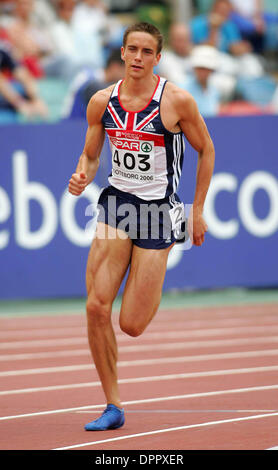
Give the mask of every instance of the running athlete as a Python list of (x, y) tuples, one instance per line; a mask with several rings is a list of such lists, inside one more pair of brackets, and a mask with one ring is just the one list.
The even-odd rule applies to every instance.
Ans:
[[(214, 147), (206, 126), (191, 95), (173, 84), (154, 74), (153, 68), (160, 62), (162, 44), (162, 35), (156, 27), (147, 23), (138, 23), (127, 28), (123, 38), (122, 57), (125, 64), (125, 79), (97, 93), (90, 100), (87, 110), (88, 127), (84, 147), (75, 172), (69, 181), (69, 191), (77, 197), (94, 180), (99, 164), (99, 159), (106, 131), (109, 138), (112, 154), (112, 170), (109, 180), (109, 185), (101, 194), (99, 200), (100, 209), (96, 233), (89, 252), (86, 275), (88, 339), (93, 359), (100, 378), (108, 406), (101, 416), (84, 427), (89, 431), (120, 428), (125, 421), (117, 380), (117, 344), (111, 320), (112, 305), (128, 268), (129, 272), (123, 294), (119, 322), (122, 330), (132, 336), (139, 336), (151, 321), (159, 306), (169, 253), (176, 241), (177, 225), (182, 218), (176, 218), (173, 213), (180, 203), (176, 193), (180, 176), (184, 149), (183, 135), (198, 153), (197, 175), (193, 207), (193, 244), (199, 246), (203, 243), (207, 226), (202, 214), (205, 200), (214, 168)], [(168, 221), (171, 225), (170, 235), (161, 231), (161, 214), (158, 215), (159, 233), (157, 237), (151, 236), (147, 218), (137, 215), (144, 204), (149, 211), (151, 205), (168, 207)], [(122, 211), (116, 210), (122, 206), (136, 209), (135, 228), (131, 228), (133, 221), (124, 228)], [(115, 204), (108, 209), (112, 197)]]

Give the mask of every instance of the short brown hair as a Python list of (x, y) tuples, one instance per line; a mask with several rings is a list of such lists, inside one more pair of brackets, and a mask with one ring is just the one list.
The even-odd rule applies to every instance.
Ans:
[(125, 31), (123, 38), (123, 45), (125, 48), (126, 44), (128, 35), (132, 32), (144, 32), (149, 34), (153, 36), (157, 41), (157, 53), (158, 55), (161, 51), (163, 46), (163, 36), (157, 27), (152, 24), (145, 22), (140, 22), (132, 25), (128, 27)]

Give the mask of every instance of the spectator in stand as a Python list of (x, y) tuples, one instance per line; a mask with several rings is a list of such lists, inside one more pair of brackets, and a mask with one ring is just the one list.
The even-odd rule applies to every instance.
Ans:
[(122, 25), (117, 22), (110, 14), (104, 3), (100, 0), (83, 0), (78, 3), (74, 11), (72, 19), (72, 25), (77, 43), (81, 61), (89, 63), (93, 63), (95, 68), (100, 68), (105, 66), (105, 60), (106, 44), (113, 48), (113, 40), (116, 41), (115, 46), (119, 45), (119, 35), (122, 40)]
[(275, 89), (276, 84), (274, 79), (266, 74), (261, 57), (253, 52), (251, 43), (242, 39), (236, 24), (231, 21), (231, 14), (233, 10), (232, 3), (228, 0), (215, 0), (208, 15), (203, 15), (193, 18), (191, 22), (192, 39), (195, 44), (208, 44), (213, 45), (220, 51), (219, 65), (218, 72), (234, 77), (236, 80), (236, 98), (249, 103), (261, 106), (268, 106), (272, 99)]
[(53, 0), (35, 0), (33, 9), (32, 13), (32, 17), (36, 25), (41, 28), (46, 28), (50, 27), (52, 22), (56, 19), (55, 11), (53, 3)]
[[(163, 52), (158, 68), (159, 74), (178, 85), (178, 86), (194, 73), (192, 67), (192, 61), (191, 54), (193, 47), (190, 30), (184, 23), (173, 23), (170, 28), (169, 33), (169, 49)], [(236, 79), (228, 73), (224, 73), (215, 69), (210, 78), (210, 83), (219, 90), (221, 100), (226, 101), (230, 100), (234, 92), (236, 83)]]
[(230, 73), (234, 75), (259, 77), (263, 75), (264, 71), (262, 64), (258, 57), (252, 53), (252, 45), (247, 41), (242, 39), (239, 31), (235, 23), (230, 20), (230, 16), (232, 11), (232, 6), (230, 0), (215, 0), (208, 15), (200, 15), (192, 19), (190, 24), (191, 28), (192, 39), (194, 44), (208, 44), (214, 46), (221, 52), (220, 63), (221, 72)]
[(264, 43), (265, 31), (266, 27), (264, 15), (264, 0), (230, 0), (233, 8), (230, 18), (237, 26), (240, 32), (242, 38), (246, 40), (252, 44), (253, 50), (257, 53), (263, 53), (264, 49)]
[(239, 30), (229, 18), (232, 11), (232, 6), (229, 0), (215, 0), (208, 15), (200, 15), (193, 18), (191, 22), (191, 27), (192, 37), (194, 44), (206, 43), (211, 45), (223, 52), (230, 53), (236, 56), (249, 52), (251, 52), (251, 45), (246, 41), (242, 41)]
[[(34, 6), (32, 12), (32, 19), (37, 26), (45, 28), (45, 27), (49, 27), (52, 22), (55, 21), (55, 14), (53, 2), (56, 0), (34, 0)], [(10, 19), (14, 13), (15, 0), (0, 0), (0, 21), (4, 27), (8, 24)]]
[(39, 78), (43, 77), (45, 73), (44, 66), (44, 62), (53, 52), (53, 46), (51, 43), (47, 30), (36, 24), (32, 16), (34, 9), (34, 0), (14, 0), (15, 7), (13, 16), (7, 29), (13, 48), (13, 53), (15, 58), (26, 66), (34, 77)]
[(86, 119), (86, 114), (87, 106), (91, 98), (98, 90), (103, 89), (123, 78), (124, 74), (124, 63), (121, 58), (121, 53), (119, 49), (116, 49), (111, 51), (107, 61), (105, 69), (100, 69), (96, 72), (92, 71), (82, 71), (74, 80), (66, 100), (63, 115), (64, 119)]
[[(103, 45), (102, 31), (105, 31), (106, 17), (106, 13), (101, 7), (97, 8), (90, 5), (77, 3), (77, 0), (53, 0), (56, 10), (56, 20), (51, 26), (49, 31), (55, 50), (55, 56), (56, 61), (53, 60), (53, 66), (51, 71), (51, 75), (55, 75), (61, 78), (71, 81), (75, 75), (79, 73), (81, 69), (87, 69), (97, 70), (104, 67), (104, 59), (105, 53)], [(50, 66), (47, 73), (50, 74)]]
[(188, 75), (183, 82), (179, 84), (180, 87), (188, 91), (193, 97), (197, 103), (200, 113), (205, 117), (218, 115), (221, 98), (218, 88), (212, 83), (211, 78), (212, 74), (217, 70), (218, 64), (218, 51), (213, 46), (207, 45), (201, 45), (193, 48), (191, 56), (191, 61), (193, 72), (189, 77)]
[(159, 74), (178, 85), (179, 83), (183, 81), (192, 70), (191, 65), (190, 55), (193, 45), (191, 39), (190, 29), (183, 23), (174, 23), (170, 26), (169, 33), (169, 48), (163, 52), (158, 68)]
[(22, 114), (26, 119), (30, 119), (38, 117), (45, 119), (48, 113), (46, 105), (40, 98), (38, 94), (35, 81), (27, 69), (23, 66), (15, 62), (12, 56), (7, 34), (1, 27), (0, 30), (0, 123), (6, 123), (17, 122)]
[(74, 11), (76, 7), (76, 0), (53, 0), (56, 12), (56, 19), (50, 27), (49, 31), (55, 50), (56, 64), (55, 71), (52, 71), (51, 75), (55, 75), (66, 80), (71, 80), (74, 75), (84, 66), (95, 66), (94, 60), (92, 57), (91, 63), (88, 59), (84, 62), (82, 59), (83, 57), (80, 52), (78, 37), (73, 28), (72, 21)]

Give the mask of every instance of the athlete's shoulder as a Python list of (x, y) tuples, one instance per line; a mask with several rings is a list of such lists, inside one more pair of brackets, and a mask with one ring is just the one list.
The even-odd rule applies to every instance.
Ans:
[(175, 84), (169, 81), (167, 81), (165, 89), (165, 93), (173, 100), (174, 100), (174, 103), (179, 103), (181, 100), (183, 104), (188, 104), (190, 105), (194, 100), (191, 94), (186, 90), (179, 87)]
[(99, 106), (97, 107), (107, 106), (107, 105), (113, 89), (115, 85), (113, 84), (106, 88), (98, 90), (91, 98), (89, 102), (88, 106)]
[(91, 98), (88, 104), (87, 109), (87, 119), (89, 123), (101, 120), (103, 114), (107, 106), (112, 92), (115, 85), (116, 84), (113, 84), (106, 88), (98, 90)]
[(186, 113), (188, 116), (188, 113), (195, 113), (198, 111), (196, 102), (192, 95), (188, 91), (183, 89), (179, 87), (175, 84), (171, 82), (167, 81), (165, 89), (165, 94), (167, 99), (172, 105), (176, 110), (183, 114)]

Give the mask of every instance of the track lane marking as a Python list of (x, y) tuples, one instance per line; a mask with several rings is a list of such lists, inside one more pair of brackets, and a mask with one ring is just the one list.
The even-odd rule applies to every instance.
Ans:
[[(273, 349), (269, 350), (260, 350), (243, 352), (210, 354), (191, 356), (179, 356), (159, 358), (142, 359), (127, 361), (118, 361), (118, 367), (139, 366), (150, 366), (160, 364), (191, 362), (202, 360), (229, 359), (240, 358), (275, 356), (278, 354), (278, 349)], [(86, 370), (95, 369), (95, 366), (92, 362), (87, 364), (83, 364), (63, 366), (58, 366), (29, 369), (19, 369), (0, 372), (0, 377), (5, 377), (25, 375), (31, 375), (64, 372), (68, 372)]]
[[(262, 325), (258, 326), (240, 327), (240, 333), (237, 327), (214, 328), (208, 329), (195, 329), (187, 331), (174, 330), (170, 331), (150, 332), (145, 332), (144, 337), (144, 342), (148, 340), (152, 341), (156, 339), (162, 339), (190, 338), (194, 337), (198, 338), (204, 336), (226, 336), (233, 335), (234, 333), (242, 335), (245, 332), (249, 334), (259, 332), (261, 333), (274, 332), (278, 330), (278, 325), (270, 325), (268, 326)], [(0, 349), (7, 349), (5, 348), (15, 349), (25, 347), (36, 347), (42, 345), (58, 345), (86, 343), (86, 335), (74, 336), (71, 338), (66, 338), (60, 337), (48, 339), (32, 339), (24, 341), (11, 341), (1, 342)], [(121, 332), (120, 332), (116, 334), (119, 342), (130, 342), (135, 340)]]
[[(278, 336), (263, 336), (263, 337), (222, 340), (215, 340), (183, 342), (168, 343), (142, 344), (123, 346), (119, 346), (118, 351), (120, 353), (148, 351), (166, 350), (185, 349), (207, 347), (216, 347), (225, 345), (230, 346), (250, 345), (255, 344), (275, 343), (278, 342)], [(68, 356), (90, 355), (89, 347), (83, 349), (60, 351), (50, 351), (34, 353), (10, 354), (4, 354), (0, 356), (0, 361), (19, 360), (48, 358)]]
[[(147, 403), (154, 403), (164, 401), (180, 400), (185, 399), (215, 396), (237, 393), (247, 393), (256, 391), (260, 391), (273, 390), (278, 389), (278, 384), (272, 384), (274, 385), (257, 386), (253, 387), (236, 389), (220, 390), (215, 391), (194, 393), (181, 395), (158, 397), (136, 400), (122, 402), (123, 406), (127, 405)], [(0, 421), (4, 421), (14, 419), (32, 417), (55, 414), (85, 410), (92, 409), (97, 409), (100, 407), (105, 407), (105, 404), (98, 404), (96, 405), (87, 405), (79, 407), (67, 408), (55, 410), (51, 410), (38, 412), (28, 413), (17, 415), (0, 417)]]
[[(184, 342), (167, 343), (143, 344), (120, 346), (118, 349), (120, 353), (131, 352), (150, 351), (166, 349), (194, 348), (203, 346), (204, 347), (212, 347), (226, 345), (232, 346), (236, 345), (257, 344), (273, 342), (278, 342), (278, 336), (259, 336), (261, 337), (249, 338), (251, 337), (225, 340), (211, 340)], [(18, 361), (19, 360), (65, 357), (73, 356), (89, 355), (91, 354), (88, 345), (86, 348), (65, 350), (51, 351), (31, 352), (16, 354), (18, 353), (6, 354), (1, 354), (0, 361), (4, 362), (12, 360)], [(47, 341), (47, 343), (37, 342), (46, 346), (59, 346), (64, 343), (58, 341), (52, 342), (52, 340)], [(85, 343), (85, 342), (74, 339), (73, 344)], [(65, 343), (69, 345), (71, 340), (67, 339)], [(29, 346), (34, 348), (34, 345)]]
[[(119, 384), (127, 384), (147, 382), (152, 382), (193, 378), (231, 375), (244, 374), (249, 374), (261, 372), (269, 372), (278, 370), (278, 365), (273, 366), (265, 366), (249, 368), (229, 369), (206, 371), (175, 374), (170, 374), (154, 376), (147, 376), (131, 378), (121, 379), (118, 380)], [(100, 386), (102, 382), (98, 381), (89, 382), (50, 386), (8, 390), (0, 391), (0, 396), (20, 394), (62, 390), (92, 387)]]
[(213, 421), (188, 425), (150, 431), (141, 433), (133, 434), (106, 439), (67, 446), (53, 449), (51, 450), (67, 450), (77, 448), (82, 448), (88, 446), (92, 446), (105, 443), (141, 437), (151, 435), (159, 434), (176, 431), (198, 428), (230, 423), (239, 422), (258, 419), (267, 418), (275, 416), (278, 416), (278, 412), (267, 414), (249, 416), (245, 417), (220, 420)]

